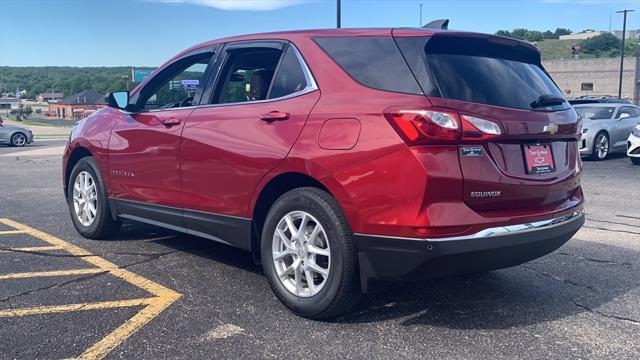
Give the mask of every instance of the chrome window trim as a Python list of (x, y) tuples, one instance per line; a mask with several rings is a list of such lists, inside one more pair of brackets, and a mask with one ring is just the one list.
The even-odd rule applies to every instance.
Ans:
[(396, 239), (404, 240), (427, 241), (436, 243), (438, 242), (442, 242), (473, 239), (482, 238), (489, 238), (504, 235), (515, 235), (554, 226), (566, 224), (567, 223), (576, 220), (582, 216), (584, 216), (584, 210), (578, 210), (566, 215), (551, 219), (528, 223), (518, 224), (498, 227), (488, 228), (473, 234), (460, 236), (437, 238), (411, 238), (357, 233), (353, 235)]
[[(243, 105), (263, 103), (273, 102), (285, 100), (310, 93), (319, 89), (313, 75), (301, 54), (293, 43), (289, 42), (289, 46), (293, 49), (298, 60), (301, 66), (307, 83), (306, 87), (296, 92), (282, 96), (277, 98), (239, 102), (215, 104), (206, 104), (194, 105), (186, 107), (182, 107), (165, 109), (156, 109), (137, 112), (139, 113), (151, 113), (165, 111), (170, 111), (188, 109), (193, 109), (214, 107), (227, 106)], [(124, 113), (131, 115), (136, 113), (127, 112), (123, 110), (119, 110)]]

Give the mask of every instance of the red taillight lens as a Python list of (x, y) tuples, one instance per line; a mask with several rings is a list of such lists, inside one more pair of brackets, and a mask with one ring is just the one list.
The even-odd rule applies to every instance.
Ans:
[(400, 107), (394, 107), (384, 110), (384, 116), (396, 130), (401, 137), (410, 145), (415, 145), (440, 143), (457, 143), (460, 138), (461, 133), (459, 116), (454, 112), (444, 111), (433, 109), (415, 109)]
[(498, 137), (502, 134), (502, 132), (498, 124), (494, 122), (469, 115), (461, 115), (462, 129), (462, 139), (465, 141), (482, 141)]
[(384, 110), (384, 116), (396, 130), (408, 145), (439, 144), (455, 144), (464, 141), (486, 141), (501, 136), (503, 133), (499, 125), (495, 122), (469, 115), (459, 115), (455, 112), (438, 109), (420, 109), (401, 107), (394, 107)]

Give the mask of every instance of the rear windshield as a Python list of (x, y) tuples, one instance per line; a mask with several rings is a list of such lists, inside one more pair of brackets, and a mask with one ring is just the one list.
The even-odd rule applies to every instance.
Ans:
[(396, 38), (400, 49), (423, 88), (436, 88), (439, 96), (444, 98), (511, 108), (545, 110), (557, 110), (570, 108), (568, 103), (540, 104), (538, 100), (542, 96), (565, 99), (561, 92), (539, 64), (539, 54), (523, 45), (504, 43), (497, 43), (496, 39), (455, 37), (451, 36)]
[(602, 119), (611, 119), (615, 109), (615, 107), (589, 106), (576, 106), (574, 109), (582, 118), (587, 119), (595, 120)]
[(552, 95), (563, 98), (562, 94), (551, 80), (538, 65), (511, 60), (476, 56), (443, 54), (432, 54), (426, 56), (428, 64), (441, 92), (442, 97), (452, 99), (512, 108), (531, 109), (541, 95)]

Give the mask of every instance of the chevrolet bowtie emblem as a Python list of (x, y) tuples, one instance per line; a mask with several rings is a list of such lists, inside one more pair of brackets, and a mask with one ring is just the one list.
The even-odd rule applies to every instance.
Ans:
[(558, 129), (558, 126), (554, 124), (552, 124), (544, 126), (543, 131), (544, 132), (546, 132), (550, 134), (553, 134), (557, 133)]

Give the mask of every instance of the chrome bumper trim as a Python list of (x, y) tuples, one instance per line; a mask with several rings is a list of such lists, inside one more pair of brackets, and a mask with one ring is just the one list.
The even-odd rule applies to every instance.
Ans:
[(461, 236), (438, 238), (411, 238), (357, 233), (353, 235), (364, 236), (369, 236), (383, 238), (392, 238), (405, 240), (426, 241), (437, 243), (438, 242), (442, 242), (482, 238), (488, 238), (507, 234), (512, 235), (538, 230), (544, 228), (560, 225), (576, 220), (584, 215), (584, 210), (579, 210), (566, 215), (551, 219), (528, 223), (489, 228), (483, 230), (473, 234)]

